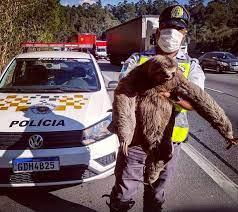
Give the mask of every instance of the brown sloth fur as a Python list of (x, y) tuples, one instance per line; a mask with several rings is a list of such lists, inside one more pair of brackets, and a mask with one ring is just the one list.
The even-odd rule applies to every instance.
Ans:
[[(161, 92), (170, 92), (182, 97), (183, 99), (188, 100), (197, 113), (209, 122), (214, 128), (218, 130), (223, 137), (228, 140), (233, 140), (233, 132), (231, 123), (223, 110), (215, 101), (211, 96), (196, 85), (188, 81), (182, 74), (181, 70), (177, 67), (177, 63), (172, 59), (166, 56), (155, 56), (142, 65), (138, 66), (134, 69), (124, 78), (120, 81), (114, 93), (113, 110), (113, 126), (114, 131), (118, 136), (124, 154), (127, 154), (127, 149), (128, 145), (141, 145), (147, 154), (145, 174), (145, 182), (152, 184), (158, 177), (160, 172), (166, 163), (172, 156), (172, 145), (171, 138), (174, 124), (175, 114), (173, 109), (174, 103), (168, 98), (161, 94)], [(167, 148), (162, 148), (163, 145)]]

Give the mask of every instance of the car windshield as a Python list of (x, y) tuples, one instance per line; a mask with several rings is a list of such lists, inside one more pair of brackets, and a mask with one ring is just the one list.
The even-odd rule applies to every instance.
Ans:
[(217, 57), (220, 59), (237, 59), (233, 54), (229, 53), (220, 53), (216, 55), (218, 56)]
[(44, 90), (46, 92), (56, 90), (63, 90), (68, 92), (73, 91), (86, 91), (84, 92), (96, 91), (100, 89), (100, 85), (96, 71), (95, 67), (91, 59), (83, 59), (75, 58), (71, 59), (63, 58), (35, 58), (31, 59), (25, 58), (20, 58), (14, 60), (8, 68), (3, 77), (0, 83), (0, 90), (1, 92), (14, 90), (19, 89), (22, 91), (40, 91)]

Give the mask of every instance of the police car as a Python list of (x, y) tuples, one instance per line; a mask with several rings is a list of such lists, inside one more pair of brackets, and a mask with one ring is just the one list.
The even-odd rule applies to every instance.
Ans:
[(41, 51), (21, 54), (14, 58), (6, 68), (0, 79), (0, 115), (1, 119), (0, 126), (0, 187), (27, 187), (75, 184), (107, 177), (113, 173), (118, 146), (118, 137), (110, 132), (107, 128), (111, 121), (111, 104), (99, 66), (91, 54), (76, 52)]

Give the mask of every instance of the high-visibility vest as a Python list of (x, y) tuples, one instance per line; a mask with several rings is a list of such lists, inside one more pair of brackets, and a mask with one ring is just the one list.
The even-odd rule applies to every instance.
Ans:
[[(175, 114), (176, 112), (175, 119), (175, 123), (171, 139), (173, 142), (178, 143), (185, 141), (188, 135), (189, 131), (189, 127), (187, 117), (187, 110), (178, 105), (175, 105)], [(185, 60), (181, 61), (178, 61), (178, 65), (182, 70), (183, 68), (183, 74), (187, 79), (190, 71), (190, 62)], [(151, 57), (147, 56), (140, 56), (139, 62), (138, 64), (140, 65), (146, 62)]]

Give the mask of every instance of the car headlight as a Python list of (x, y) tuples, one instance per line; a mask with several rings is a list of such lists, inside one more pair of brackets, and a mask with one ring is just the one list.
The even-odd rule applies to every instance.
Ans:
[(88, 128), (83, 130), (83, 133), (82, 142), (84, 145), (88, 145), (103, 139), (113, 134), (107, 129), (112, 120), (112, 115), (109, 115), (104, 119), (92, 126)]
[(224, 62), (220, 62), (220, 65), (226, 66), (230, 65), (228, 63)]

